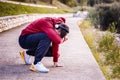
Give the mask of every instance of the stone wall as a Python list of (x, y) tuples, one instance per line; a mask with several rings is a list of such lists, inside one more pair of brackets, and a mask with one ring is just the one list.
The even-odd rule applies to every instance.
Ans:
[(18, 16), (13, 16), (1, 17), (0, 20), (0, 32), (13, 28), (18, 26), (22, 24), (30, 22), (38, 18), (37, 15), (16, 15)]
[(71, 14), (30, 14), (28, 15), (20, 15), (12, 16), (0, 17), (0, 32), (13, 28), (21, 25), (26, 23), (31, 22), (39, 18), (46, 17), (62, 17), (60, 16), (65, 17), (70, 17), (73, 15)]

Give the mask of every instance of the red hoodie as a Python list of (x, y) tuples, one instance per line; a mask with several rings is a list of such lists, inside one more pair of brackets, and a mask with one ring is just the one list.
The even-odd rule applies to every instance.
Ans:
[(53, 60), (54, 62), (58, 62), (58, 60), (59, 56), (60, 56), (58, 52), (59, 48), (59, 44), (61, 43), (62, 39), (55, 30), (54, 26), (55, 26), (56, 23), (65, 23), (65, 18), (61, 17), (57, 18), (56, 18), (47, 17), (43, 18), (36, 20), (30, 24), (24, 29), (22, 30), (21, 35), (33, 34), (36, 33), (41, 32), (45, 32), (50, 39), (51, 39), (52, 43), (52, 50)]

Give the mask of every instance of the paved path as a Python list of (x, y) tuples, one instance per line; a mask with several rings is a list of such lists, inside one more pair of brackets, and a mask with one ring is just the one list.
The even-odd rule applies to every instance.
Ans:
[(21, 49), (18, 44), (17, 39), (18, 41), (18, 36), (20, 33), (21, 29), (22, 29), (27, 25), (23, 25), (17, 28), (4, 32), (0, 33), (0, 80), (105, 80), (105, 79), (94, 58), (82, 35), (77, 24), (77, 21), (82, 20), (79, 18), (67, 18), (67, 23), (70, 27), (70, 29), (69, 40), (61, 45), (60, 48), (61, 55), (60, 60), (60, 64), (61, 64), (64, 66), (60, 68), (53, 68), (52, 65), (52, 58), (44, 58), (43, 61), (42, 61), (45, 66), (50, 69), (50, 72), (48, 73), (38, 73), (29, 71), (29, 66), (25, 65), (19, 55), (19, 52)]

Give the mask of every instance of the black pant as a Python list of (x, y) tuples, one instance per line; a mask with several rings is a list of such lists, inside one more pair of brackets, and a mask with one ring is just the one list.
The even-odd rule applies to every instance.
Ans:
[(35, 56), (34, 64), (38, 64), (36, 63), (41, 61), (44, 56), (45, 58), (45, 55), (49, 55), (46, 53), (49, 53), (50, 55), (51, 51), (50, 53), (51, 49), (50, 47), (51, 41), (47, 35), (45, 34), (47, 33), (41, 32), (39, 33), (33, 34), (22, 36), (19, 37), (19, 43), (22, 48), (27, 49), (28, 49), (27, 53), (28, 55), (32, 55)]

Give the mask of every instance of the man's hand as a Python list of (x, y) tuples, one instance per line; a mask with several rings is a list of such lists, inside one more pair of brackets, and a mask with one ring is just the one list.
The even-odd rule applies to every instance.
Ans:
[(54, 62), (54, 67), (64, 67), (60, 65), (58, 65), (58, 62)]
[(68, 40), (68, 37), (66, 36), (62, 39), (62, 43)]

